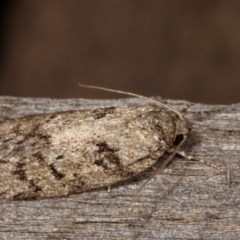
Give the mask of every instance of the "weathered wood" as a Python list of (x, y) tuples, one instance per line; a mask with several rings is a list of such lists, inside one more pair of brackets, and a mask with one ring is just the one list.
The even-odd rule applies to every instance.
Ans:
[[(133, 198), (134, 194), (148, 176), (146, 174), (141, 178), (113, 188), (110, 193), (106, 190), (99, 190), (71, 196), (65, 198), (51, 199), (36, 201), (0, 201), (0, 239), (114, 239), (239, 239), (240, 231), (240, 104), (226, 105), (210, 105), (196, 104), (183, 101), (164, 101), (176, 109), (185, 111), (185, 116), (193, 125), (193, 130), (184, 147), (186, 153), (213, 163), (222, 164), (222, 171), (196, 161), (192, 161), (179, 157), (175, 157), (171, 164), (162, 173), (157, 175), (142, 191), (132, 205), (132, 211), (126, 211)], [(125, 104), (145, 104), (146, 102), (140, 99), (102, 100), (71, 99), (61, 100), (0, 97), (0, 122), (5, 119), (46, 112), (51, 112)]]

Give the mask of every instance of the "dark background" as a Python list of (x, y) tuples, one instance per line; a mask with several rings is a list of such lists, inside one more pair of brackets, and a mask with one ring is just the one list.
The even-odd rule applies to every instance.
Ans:
[(149, 96), (159, 95), (165, 98), (182, 99), (196, 102), (215, 103), (231, 103), (240, 101), (240, 0), (152, 0), (59, 0), (21, 0), (9, 1), (1, 1), (0, 30), (0, 95), (43, 97), (87, 97), (91, 98), (110, 97), (118, 98), (120, 95), (92, 90), (88, 90), (77, 87), (78, 82), (102, 86), (134, 92)]

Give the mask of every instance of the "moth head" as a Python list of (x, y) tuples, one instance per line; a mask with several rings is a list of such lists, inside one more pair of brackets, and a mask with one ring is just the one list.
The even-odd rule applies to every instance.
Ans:
[(175, 146), (179, 146), (178, 145), (185, 141), (190, 132), (192, 128), (191, 124), (186, 120), (182, 118), (177, 121), (176, 126), (175, 138), (173, 142), (174, 147)]

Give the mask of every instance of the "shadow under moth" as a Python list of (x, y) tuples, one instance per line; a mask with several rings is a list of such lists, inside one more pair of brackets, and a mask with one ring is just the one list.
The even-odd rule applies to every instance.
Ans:
[(43, 114), (7, 120), (0, 124), (0, 198), (7, 199), (40, 199), (65, 196), (113, 185), (121, 181), (126, 180), (148, 169), (166, 152), (172, 152), (167, 162), (173, 157), (187, 137), (191, 128), (189, 123), (177, 112), (162, 104), (150, 103), (146, 106), (130, 106), (103, 108), (92, 110), (85, 110), (62, 112), (51, 114)]

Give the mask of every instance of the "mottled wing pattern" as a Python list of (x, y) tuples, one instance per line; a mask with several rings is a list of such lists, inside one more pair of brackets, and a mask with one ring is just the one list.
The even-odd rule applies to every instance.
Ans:
[(105, 108), (93, 110), (76, 111), (25, 117), (6, 121), (0, 124), (0, 198), (21, 199), (36, 199), (65, 196), (69, 194), (82, 192), (101, 187), (108, 186), (129, 178), (145, 170), (155, 163), (164, 152), (172, 148), (177, 135), (188, 132), (187, 124), (174, 113), (158, 106), (132, 106), (113, 108)]

